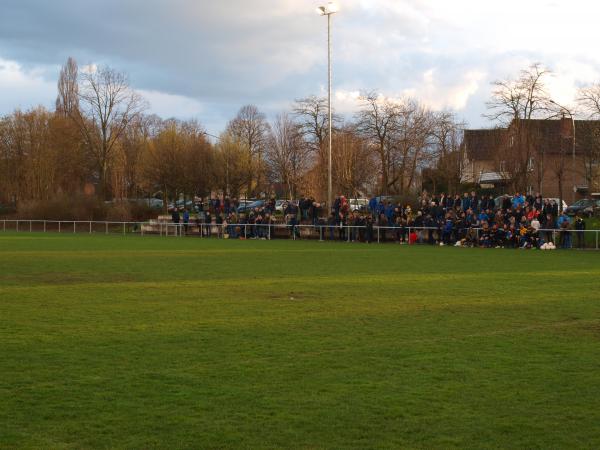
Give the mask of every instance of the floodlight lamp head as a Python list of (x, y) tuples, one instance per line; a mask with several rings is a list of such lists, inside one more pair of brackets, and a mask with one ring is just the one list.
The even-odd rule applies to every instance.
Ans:
[(333, 2), (329, 2), (327, 7), (329, 14), (333, 14), (338, 12), (339, 10), (339, 6), (337, 3)]
[(336, 3), (332, 2), (330, 2), (325, 6), (321, 6), (317, 8), (317, 13), (323, 16), (327, 15), (331, 15), (336, 13), (339, 11), (339, 7)]

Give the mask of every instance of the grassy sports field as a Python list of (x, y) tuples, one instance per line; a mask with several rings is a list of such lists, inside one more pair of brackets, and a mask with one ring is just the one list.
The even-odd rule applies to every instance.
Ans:
[(489, 250), (307, 242), (225, 241), (177, 238), (0, 234), (0, 448), (17, 448), (596, 448), (600, 447), (600, 252)]

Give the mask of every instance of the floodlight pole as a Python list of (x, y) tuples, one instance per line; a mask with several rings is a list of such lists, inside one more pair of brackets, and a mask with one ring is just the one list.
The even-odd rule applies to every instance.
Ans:
[[(576, 199), (577, 188), (576, 167), (576, 123), (575, 118), (572, 112), (567, 108), (559, 104), (551, 98), (549, 102), (559, 107), (563, 112), (563, 119), (565, 111), (569, 115), (572, 122), (572, 169), (571, 167), (572, 175), (573, 188), (572, 197), (572, 203), (575, 203)], [(562, 211), (562, 202), (560, 207)]]
[(332, 89), (332, 17), (330, 17), (338, 11), (338, 7), (334, 2), (330, 2), (327, 6), (321, 6), (317, 8), (318, 13), (323, 16), (327, 16), (328, 52), (328, 135), (328, 182), (327, 205), (330, 211), (333, 205), (332, 171)]
[(333, 206), (332, 187), (332, 46), (331, 23), (331, 19), (332, 13), (327, 14), (328, 28), (328, 138), (329, 142), (328, 155), (328, 206), (330, 212)]

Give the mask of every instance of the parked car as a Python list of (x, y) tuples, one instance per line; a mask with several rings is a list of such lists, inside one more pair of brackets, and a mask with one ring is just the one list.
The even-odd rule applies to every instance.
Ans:
[[(568, 204), (564, 201), (566, 200), (562, 200), (562, 211), (566, 211), (568, 208)], [(558, 198), (548, 198), (548, 200), (553, 201), (558, 205), (561, 205), (560, 199)]]
[[(507, 194), (496, 197), (494, 201), (495, 203), (495, 208), (496, 210), (501, 209), (502, 205), (503, 202), (505, 198), (510, 198), (511, 200), (513, 196), (507, 195), (505, 195)], [(560, 199), (556, 198), (548, 198), (548, 200), (553, 201), (557, 204), (560, 205)], [(566, 202), (563, 199), (562, 204), (562, 210), (566, 210), (568, 206)]]
[(600, 200), (586, 199), (582, 199), (565, 209), (566, 214), (572, 216), (579, 214), (588, 217), (592, 217), (600, 213)]
[(163, 200), (155, 198), (149, 198), (147, 199), (143, 199), (142, 202), (146, 204), (150, 207), (156, 209), (162, 209), (164, 204)]
[(503, 209), (502, 208), (503, 202), (505, 198), (511, 198), (511, 196), (507, 195), (500, 195), (494, 199), (495, 205), (495, 210)]
[(239, 202), (241, 203), (237, 210), (238, 213), (245, 213), (250, 211), (254, 209), (255, 208), (259, 208), (265, 205), (265, 201), (263, 200), (259, 200), (249, 203), (245, 203)]
[(291, 202), (297, 205), (299, 201), (293, 200), (288, 200), (282, 199), (280, 200), (276, 200), (275, 207), (275, 211), (282, 214), (289, 203)]
[(363, 211), (367, 210), (368, 206), (369, 200), (365, 198), (353, 198), (355, 199), (350, 199), (348, 200), (351, 211)]
[(168, 209), (171, 210), (175, 208), (180, 209), (186, 208), (190, 210), (191, 210), (195, 209), (195, 204), (193, 200), (188, 200), (184, 202), (183, 200), (178, 200), (177, 202), (168, 204)]

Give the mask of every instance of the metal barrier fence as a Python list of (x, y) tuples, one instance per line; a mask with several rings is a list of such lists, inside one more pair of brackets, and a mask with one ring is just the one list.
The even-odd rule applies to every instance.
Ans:
[[(1, 232), (43, 232), (101, 234), (116, 234), (155, 235), (169, 237), (196, 236), (200, 238), (263, 239), (310, 239), (322, 241), (369, 242), (378, 243), (393, 242), (411, 244), (434, 244), (445, 240), (442, 227), (357, 226), (320, 224), (316, 225), (291, 224), (211, 224), (191, 222), (187, 224), (182, 223), (150, 222), (86, 221), (22, 220), (1, 220)], [(563, 239), (568, 239), (567, 248), (600, 249), (600, 230), (570, 230), (567, 234), (557, 229), (539, 229), (538, 234), (544, 241), (563, 244)], [(472, 228), (475, 234), (474, 239), (479, 240), (481, 228)], [(452, 241), (457, 237), (454, 231)]]

